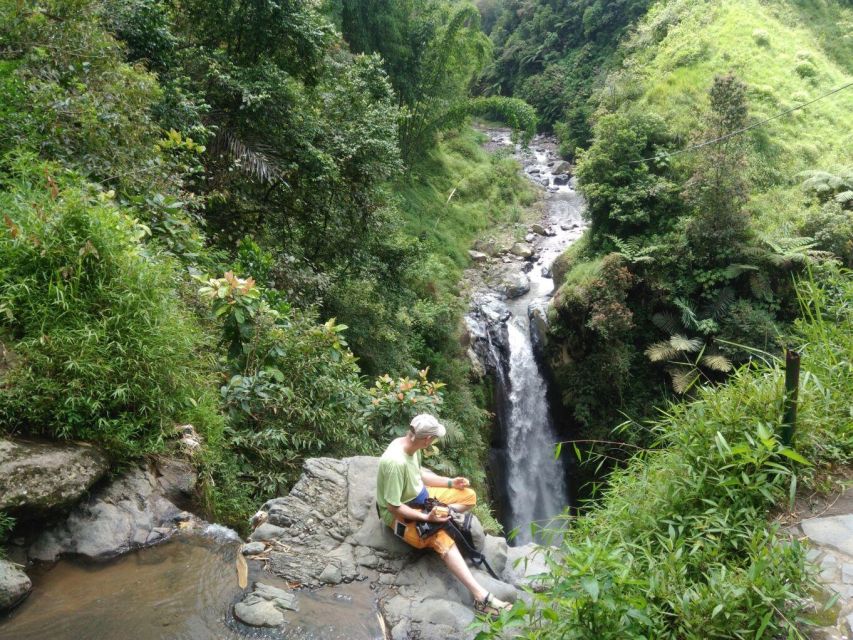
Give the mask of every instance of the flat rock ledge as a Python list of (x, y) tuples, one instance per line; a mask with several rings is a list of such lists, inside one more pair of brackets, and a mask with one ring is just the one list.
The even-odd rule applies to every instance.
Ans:
[(108, 470), (107, 457), (96, 447), (83, 444), (0, 439), (0, 510), (11, 512), (18, 518), (29, 519), (43, 517), (58, 509), (69, 508), (79, 500)]
[(247, 625), (259, 627), (278, 627), (285, 623), (285, 611), (298, 611), (297, 599), (295, 594), (260, 582), (256, 582), (253, 591), (234, 607), (234, 613), (236, 617)]
[[(302, 475), (288, 496), (271, 500), (262, 506), (260, 523), (250, 537), (250, 544), (263, 541), (266, 569), (279, 578), (309, 588), (322, 588), (344, 582), (367, 581), (376, 595), (379, 611), (393, 640), (469, 640), (477, 633), (467, 629), (474, 618), (472, 597), (432, 551), (416, 551), (396, 538), (376, 515), (374, 496), (378, 457), (353, 457), (345, 459), (316, 458), (305, 461)], [(526, 596), (522, 587), (536, 587), (536, 576), (546, 571), (544, 562), (535, 551), (535, 546), (509, 547), (502, 537), (484, 536), (484, 554), (501, 580), (496, 580), (483, 571), (472, 569), (479, 582), (500, 598), (510, 601)], [(249, 625), (249, 608), (257, 608), (265, 626), (287, 625), (286, 608), (258, 591), (258, 585), (234, 607), (235, 616)], [(259, 557), (249, 556), (249, 563), (262, 561)]]
[(819, 579), (830, 594), (838, 594), (838, 614), (835, 625), (816, 629), (811, 632), (811, 637), (817, 640), (846, 640), (853, 636), (853, 514), (840, 514), (831, 516), (807, 518), (791, 529), (791, 533), (807, 541), (810, 547), (806, 558), (819, 569)]

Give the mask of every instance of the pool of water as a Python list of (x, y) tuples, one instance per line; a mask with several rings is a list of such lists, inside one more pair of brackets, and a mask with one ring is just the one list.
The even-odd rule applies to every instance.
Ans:
[[(310, 640), (379, 640), (383, 638), (374, 596), (366, 583), (354, 583), (312, 592), (298, 591), (299, 612), (288, 612), (285, 628), (273, 630), (247, 627), (233, 618), (232, 605), (240, 599), (242, 592), (237, 583), (235, 564), (239, 543), (196, 537), (181, 537), (165, 544), (131, 553), (106, 563), (65, 560), (27, 570), (33, 582), (33, 591), (24, 603), (0, 621), (0, 640), (233, 640), (247, 638)], [(249, 585), (258, 580), (283, 588), (288, 586), (264, 571), (259, 564), (250, 562)]]

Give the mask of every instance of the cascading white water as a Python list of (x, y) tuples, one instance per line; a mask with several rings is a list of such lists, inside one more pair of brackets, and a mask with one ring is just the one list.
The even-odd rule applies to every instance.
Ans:
[(561, 461), (554, 456), (554, 444), (557, 440), (546, 396), (546, 385), (534, 356), (526, 317), (513, 319), (507, 324), (510, 350), (509, 377), (511, 391), (509, 397), (509, 425), (507, 436), (507, 477), (510, 512), (509, 527), (518, 527), (517, 542), (523, 544), (533, 539), (529, 525), (534, 522), (541, 526), (547, 526), (553, 516), (560, 513), (566, 505), (565, 469)]
[(475, 304), (480, 330), (490, 369), (495, 374), (496, 411), (502, 442), (496, 444), (492, 454), (492, 470), (498, 497), (504, 508), (504, 525), (509, 529), (518, 529), (514, 544), (523, 544), (531, 541), (546, 542), (547, 536), (532, 536), (531, 523), (553, 529), (557, 527), (553, 520), (569, 505), (564, 464), (554, 456), (558, 439), (547, 398), (547, 386), (534, 352), (529, 314), (532, 308), (542, 310), (553, 293), (554, 285), (551, 275), (551, 264), (582, 233), (585, 225), (581, 215), (584, 205), (582, 197), (576, 193), (566, 172), (567, 164), (559, 160), (553, 141), (537, 136), (528, 150), (522, 149), (512, 143), (508, 131), (492, 129), (487, 131), (495, 147), (512, 147), (531, 180), (544, 187), (542, 228), (535, 234), (531, 232), (525, 239), (536, 247), (535, 257), (523, 264), (506, 257), (502, 260), (509, 270), (522, 270), (529, 283), (529, 292), (502, 303), (494, 291), (478, 298)]

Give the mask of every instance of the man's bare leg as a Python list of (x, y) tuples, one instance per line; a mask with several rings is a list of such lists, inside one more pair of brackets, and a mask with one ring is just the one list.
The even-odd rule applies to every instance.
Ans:
[(456, 545), (453, 545), (445, 554), (442, 558), (445, 563), (451, 572), (471, 593), (475, 600), (483, 600), (486, 596), (488, 592), (480, 585), (476, 581), (469, 568)]

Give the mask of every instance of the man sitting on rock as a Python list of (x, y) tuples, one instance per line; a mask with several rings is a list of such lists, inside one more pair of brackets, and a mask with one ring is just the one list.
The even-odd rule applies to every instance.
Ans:
[(428, 513), (422, 510), (428, 497), (436, 499), (458, 512), (468, 511), (476, 504), (476, 494), (469, 486), (469, 481), (463, 477), (449, 478), (438, 475), (420, 465), (420, 452), (445, 435), (445, 427), (431, 414), (419, 414), (412, 420), (407, 434), (392, 441), (380, 458), (377, 480), (377, 502), (381, 519), (404, 541), (415, 548), (430, 548), (437, 552), (451, 571), (472, 594), (477, 612), (493, 614), (510, 607), (483, 588), (475, 579), (451, 536), (443, 528), (422, 539), (416, 528), (417, 521), (439, 523), (446, 522), (451, 516), (437, 513), (435, 507)]

